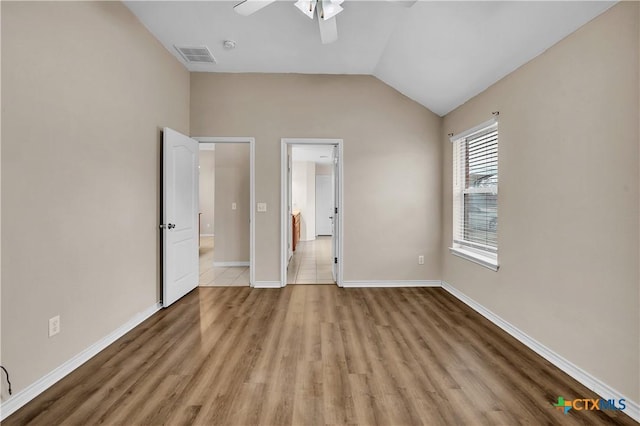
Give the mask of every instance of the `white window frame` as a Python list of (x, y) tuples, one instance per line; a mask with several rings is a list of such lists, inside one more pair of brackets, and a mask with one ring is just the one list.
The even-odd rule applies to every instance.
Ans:
[[(465, 178), (464, 173), (459, 168), (461, 154), (458, 151), (461, 141), (492, 126), (497, 126), (498, 122), (496, 118), (492, 119), (478, 125), (464, 132), (451, 136), (450, 139), (453, 145), (453, 213), (452, 244), (449, 250), (452, 254), (478, 264), (497, 272), (499, 267), (498, 260), (498, 248), (484, 246), (467, 241), (461, 243), (462, 238), (458, 235), (458, 225), (462, 220), (462, 215), (464, 215), (464, 193), (489, 193), (498, 195), (499, 178), (498, 183), (495, 187), (479, 188), (465, 188)], [(498, 146), (500, 144), (498, 135)]]

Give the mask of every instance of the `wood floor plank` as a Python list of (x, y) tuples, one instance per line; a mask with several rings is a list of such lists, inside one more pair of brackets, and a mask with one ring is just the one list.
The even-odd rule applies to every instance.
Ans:
[(156, 425), (527, 425), (551, 424), (568, 425), (597, 424), (638, 425), (631, 418), (618, 411), (571, 411), (566, 415), (552, 406), (556, 397), (597, 399), (596, 395), (440, 288), (346, 289), (323, 285), (294, 285), (279, 289), (260, 290), (243, 287), (208, 287), (195, 290), (171, 307), (160, 311), (8, 418), (2, 425), (89, 425), (93, 424)]

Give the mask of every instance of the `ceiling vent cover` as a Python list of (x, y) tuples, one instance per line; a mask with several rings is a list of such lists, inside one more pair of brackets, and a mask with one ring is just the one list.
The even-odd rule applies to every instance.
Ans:
[(181, 55), (186, 62), (191, 63), (205, 63), (214, 64), (217, 62), (209, 50), (206, 46), (174, 46)]

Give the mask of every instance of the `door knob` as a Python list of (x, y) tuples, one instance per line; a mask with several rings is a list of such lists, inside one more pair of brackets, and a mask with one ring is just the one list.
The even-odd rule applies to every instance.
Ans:
[(176, 227), (176, 225), (174, 224), (168, 223), (170, 224), (164, 225), (166, 224), (161, 224), (160, 227), (162, 229), (172, 229)]

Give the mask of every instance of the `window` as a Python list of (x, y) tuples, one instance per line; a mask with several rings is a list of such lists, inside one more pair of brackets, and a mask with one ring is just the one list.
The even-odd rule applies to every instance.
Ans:
[(453, 242), (450, 252), (497, 271), (498, 241), (497, 237), (498, 219), (498, 124), (494, 119), (452, 138), (454, 154), (453, 159)]

